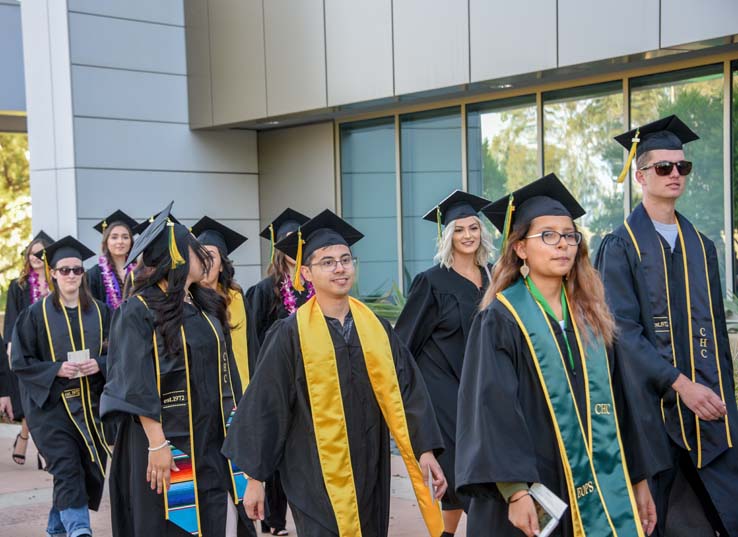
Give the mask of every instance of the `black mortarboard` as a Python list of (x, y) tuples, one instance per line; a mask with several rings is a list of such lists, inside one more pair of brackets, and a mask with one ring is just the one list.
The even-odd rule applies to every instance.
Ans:
[(318, 249), (339, 244), (351, 246), (365, 236), (344, 220), (331, 211), (327, 209), (318, 215), (299, 227), (296, 233), (292, 233), (276, 243), (275, 247), (290, 257), (296, 260), (296, 269), (293, 284), (297, 290), (302, 290), (299, 274), (303, 259), (307, 258)]
[(261, 237), (270, 240), (271, 249), (270, 256), (270, 262), (274, 261), (275, 244), (289, 234), (295, 232), (299, 227), (311, 219), (300, 212), (287, 208), (270, 223), (260, 234)]
[[(148, 227), (161, 213), (158, 213), (150, 217), (135, 225), (132, 229), (134, 234), (142, 234)], [(180, 224), (179, 220), (173, 215), (169, 214), (168, 218), (172, 223)]]
[(123, 224), (129, 228), (132, 232), (138, 225), (138, 223), (124, 212), (120, 210), (116, 210), (94, 226), (94, 229), (103, 234), (107, 228), (114, 224)]
[(479, 211), (491, 202), (489, 200), (457, 189), (424, 215), (423, 219), (437, 223), (438, 227), (438, 235), (441, 236), (441, 225), (445, 225), (454, 220), (471, 216), (477, 216)]
[(191, 232), (184, 226), (175, 222), (170, 213), (173, 202), (172, 200), (163, 211), (159, 212), (153, 222), (147, 223), (146, 227), (134, 244), (126, 261), (126, 267), (134, 262), (139, 255), (143, 253), (143, 263), (148, 266), (156, 266), (168, 254), (171, 260), (172, 270), (185, 262), (178, 248), (176, 240), (186, 237)]
[(69, 235), (51, 244), (35, 254), (39, 259), (45, 259), (50, 267), (54, 267), (59, 260), (66, 258), (77, 258), (84, 261), (94, 256), (94, 252), (72, 236)]
[(518, 226), (528, 224), (535, 218), (541, 216), (569, 216), (574, 220), (587, 213), (555, 174), (551, 173), (499, 199), (485, 207), (482, 211), (503, 235), (503, 248), (510, 230)]
[(227, 256), (241, 245), (248, 239), (243, 235), (215, 220), (207, 216), (203, 216), (191, 229), (192, 233), (196, 236), (199, 242), (204, 245), (216, 246)]
[(616, 136), (614, 139), (626, 149), (630, 151), (623, 170), (618, 178), (618, 182), (622, 182), (630, 169), (633, 158), (639, 157), (645, 152), (658, 149), (677, 150), (683, 149), (683, 144), (696, 140), (700, 137), (675, 115), (671, 115)]
[(41, 229), (33, 238), (31, 242), (32, 243), (40, 240), (46, 246), (48, 246), (55, 242), (53, 238)]

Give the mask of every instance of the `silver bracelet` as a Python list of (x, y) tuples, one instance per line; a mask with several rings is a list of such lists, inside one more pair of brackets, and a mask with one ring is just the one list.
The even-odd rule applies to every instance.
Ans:
[(169, 446), (170, 445), (170, 441), (169, 440), (165, 440), (164, 443), (159, 446), (154, 448), (150, 447), (146, 447), (149, 452), (157, 451)]

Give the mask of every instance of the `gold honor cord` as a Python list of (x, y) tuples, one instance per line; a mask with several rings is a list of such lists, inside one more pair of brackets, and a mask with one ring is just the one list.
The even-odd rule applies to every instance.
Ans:
[(243, 394), (250, 381), (247, 319), (243, 295), (237, 290), (227, 290), (230, 300), (228, 307), (229, 321), (233, 327), (231, 330), (231, 341), (235, 360), (240, 380)]
[[(314, 296), (297, 311), (297, 321), (319, 459), (327, 492), (335, 514), (340, 537), (361, 537), (361, 527), (344, 410), (334, 348), (327, 323)], [(431, 500), (411, 444), (403, 403), (388, 337), (384, 328), (373, 313), (359, 301), (350, 297), (350, 305), (371, 384), (378, 404), (406, 464), (421, 512), (431, 536), (438, 537), (444, 530), (439, 503)]]

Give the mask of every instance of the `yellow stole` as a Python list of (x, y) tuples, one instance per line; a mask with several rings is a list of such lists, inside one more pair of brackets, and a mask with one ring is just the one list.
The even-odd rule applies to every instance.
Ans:
[[(356, 537), (362, 535), (343, 404), (334, 347), (327, 323), (314, 296), (298, 309), (296, 316), (319, 458), (324, 481), (336, 518), (340, 537)], [(389, 339), (384, 328), (373, 312), (360, 301), (350, 298), (350, 307), (359, 338), (373, 391), (384, 418), (398, 447), (409, 474), (421, 513), (431, 536), (439, 537), (444, 528), (439, 503), (432, 500), (412, 448), (404, 407)]]
[(232, 326), (230, 334), (234, 356), (243, 392), (247, 389), (250, 379), (248, 352), (247, 322), (245, 306), (243, 296), (239, 291), (231, 289), (228, 293), (229, 304), (228, 309), (229, 322)]

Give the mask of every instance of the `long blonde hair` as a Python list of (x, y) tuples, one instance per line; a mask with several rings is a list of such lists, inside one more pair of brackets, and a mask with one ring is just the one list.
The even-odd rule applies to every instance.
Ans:
[[(434, 262), (438, 263), (443, 267), (449, 269), (453, 266), (454, 262), (453, 251), (453, 238), (455, 229), (456, 219), (448, 222), (442, 232), (441, 236), (437, 241), (437, 250), (434, 258)], [(486, 267), (494, 250), (491, 234), (486, 227), (477, 216), (473, 216), (476, 223), (480, 226), (481, 232), (480, 243), (475, 255), (475, 261), (478, 266)]]
[[(569, 299), (573, 317), (578, 325), (589, 327), (595, 335), (601, 337), (608, 346), (612, 344), (615, 334), (615, 322), (606, 302), (604, 288), (598, 272), (592, 265), (589, 258), (589, 251), (585, 240), (579, 244), (572, 269), (565, 281), (565, 288)], [(480, 304), (480, 309), (486, 308), (495, 298), (497, 294), (514, 284), (520, 277), (519, 269), (523, 265), (513, 246), (519, 241), (524, 239), (528, 232), (530, 223), (511, 232), (504, 252), (495, 265), (491, 282)], [(582, 337), (587, 338), (587, 331), (582, 331)]]

